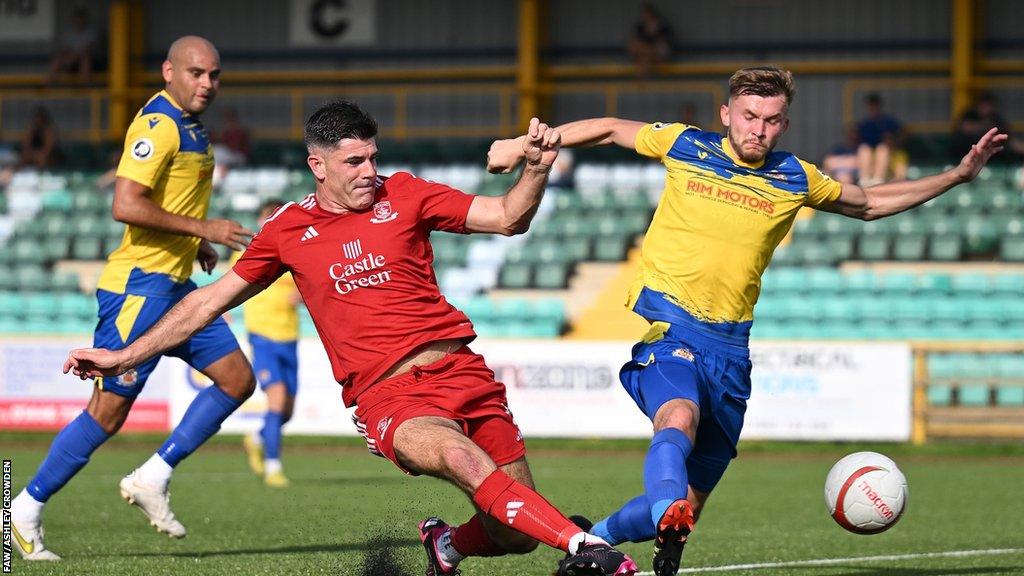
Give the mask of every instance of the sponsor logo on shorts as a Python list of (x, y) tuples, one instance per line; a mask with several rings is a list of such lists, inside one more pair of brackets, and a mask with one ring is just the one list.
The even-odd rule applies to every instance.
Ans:
[(115, 382), (121, 386), (126, 387), (132, 387), (138, 384), (138, 373), (136, 369), (132, 369), (115, 378)]
[(688, 349), (684, 347), (681, 347), (674, 350), (671, 354), (675, 357), (681, 358), (685, 360), (690, 362), (694, 362), (694, 356), (692, 352)]
[(392, 422), (392, 417), (387, 417), (380, 420), (377, 425), (378, 438), (383, 438), (390, 426)]

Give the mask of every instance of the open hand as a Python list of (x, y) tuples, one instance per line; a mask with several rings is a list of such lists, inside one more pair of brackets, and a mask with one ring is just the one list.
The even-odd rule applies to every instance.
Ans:
[(1008, 135), (1004, 133), (999, 133), (999, 129), (994, 127), (985, 134), (980, 139), (963, 158), (958, 166), (954, 169), (961, 182), (969, 182), (974, 179), (992, 156), (1002, 150), (1008, 139)]

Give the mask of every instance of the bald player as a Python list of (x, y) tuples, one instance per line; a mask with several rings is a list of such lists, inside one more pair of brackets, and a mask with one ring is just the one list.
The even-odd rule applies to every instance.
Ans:
[[(173, 42), (161, 70), (166, 87), (150, 99), (137, 114), (128, 131), (117, 174), (112, 212), (115, 219), (127, 225), (121, 244), (110, 256), (97, 285), (98, 319), (93, 345), (116, 349), (126, 347), (196, 286), (190, 279), (195, 261), (209, 273), (219, 260), (212, 242), (240, 251), (249, 243), (253, 233), (232, 220), (206, 219), (212, 188), (213, 156), (207, 131), (198, 118), (214, 99), (219, 88), (220, 56), (211, 42), (197, 36), (185, 36)], [(255, 390), (252, 369), (223, 319), (218, 319), (164, 354), (180, 358), (215, 382), (197, 395), (168, 439), (150, 459), (119, 482), (120, 496), (140, 509), (157, 531), (175, 538), (185, 537), (186, 530), (169, 508), (168, 485), (173, 468), (219, 430), (221, 423)], [(26, 560), (60, 560), (58, 556), (44, 547), (41, 523), (44, 504), (86, 464), (94, 451), (121, 428), (133, 404), (159, 360), (159, 356), (118, 377), (97, 378), (87, 408), (57, 435), (34, 478), (12, 503), (12, 530), (17, 550)]]

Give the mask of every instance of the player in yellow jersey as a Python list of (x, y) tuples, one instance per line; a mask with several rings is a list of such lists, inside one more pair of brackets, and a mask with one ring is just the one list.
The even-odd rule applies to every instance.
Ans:
[[(871, 221), (907, 210), (975, 178), (990, 157), (1003, 148), (1007, 137), (994, 129), (985, 134), (956, 167), (937, 175), (865, 188), (838, 183), (790, 153), (773, 151), (789, 125), (788, 112), (795, 90), (791, 72), (765, 66), (737, 71), (730, 79), (729, 101), (721, 106), (721, 120), (728, 132), (724, 135), (681, 124), (650, 124), (613, 118), (583, 120), (560, 126), (563, 146), (615, 144), (661, 161), (666, 169), (666, 186), (643, 243), (641, 272), (629, 292), (628, 307), (649, 321), (652, 326), (620, 373), (623, 386), (652, 421), (655, 433), (644, 465), (644, 493), (592, 527), (591, 532), (613, 544), (655, 540), (654, 569), (656, 576), (676, 575), (684, 545), (708, 497), (734, 456), (750, 391), (749, 332), (764, 270), (802, 205)], [(518, 141), (495, 141), (488, 156), (490, 171), (509, 171), (522, 159)]]
[[(237, 249), (245, 248), (253, 234), (234, 221), (205, 219), (212, 189), (213, 157), (208, 135), (198, 117), (215, 97), (219, 87), (220, 65), (217, 49), (203, 37), (187, 36), (174, 41), (161, 68), (166, 88), (152, 97), (139, 112), (128, 130), (115, 184), (113, 217), (127, 225), (120, 247), (112, 253), (98, 283), (99, 320), (94, 336), (94, 346), (121, 349), (133, 341), (196, 286), (189, 279), (195, 261), (210, 272), (218, 260), (211, 242)], [(173, 467), (216, 432), (224, 419), (252, 394), (255, 384), (251, 368), (224, 320), (219, 319), (167, 354), (183, 359), (215, 382), (198, 395), (163, 446), (144, 464), (120, 481), (120, 493), (129, 503), (138, 506), (157, 530), (180, 539), (187, 531), (170, 510), (167, 487)], [(87, 463), (93, 451), (119, 430), (159, 358), (155, 358), (118, 377), (98, 378), (87, 408), (58, 434), (34, 478), (12, 503), (12, 520), (20, 554), (29, 560), (58, 560), (58, 556), (43, 547), (41, 520), (43, 504)]]
[[(257, 379), (267, 398), (267, 409), (262, 427), (258, 433), (246, 435), (243, 440), (251, 469), (271, 487), (288, 487), (289, 481), (283, 472), (280, 456), (283, 425), (289, 421), (293, 413), (298, 384), (298, 360), (297, 347), (299, 335), (298, 305), (303, 301), (289, 272), (285, 273), (265, 290), (245, 302), (243, 306), (244, 319), (252, 350), (252, 364)], [(285, 203), (272, 199), (262, 206), (259, 218), (261, 222), (269, 217)]]

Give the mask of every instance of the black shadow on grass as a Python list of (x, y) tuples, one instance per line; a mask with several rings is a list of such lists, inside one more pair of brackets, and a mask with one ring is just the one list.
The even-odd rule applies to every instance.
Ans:
[(205, 558), (229, 556), (330, 552), (344, 552), (361, 551), (369, 553), (375, 550), (385, 548), (389, 549), (413, 547), (421, 547), (421, 542), (417, 539), (389, 537), (385, 538), (372, 538), (368, 541), (356, 543), (323, 544), (298, 546), (266, 547), (255, 549), (237, 549), (210, 551), (182, 552), (146, 552), (107, 554), (85, 554), (81, 556), (100, 557), (120, 556), (137, 557), (164, 557)]
[[(1004, 566), (957, 568), (889, 568), (873, 566), (836, 565), (828, 567), (834, 569), (846, 569), (850, 571), (836, 573), (828, 572), (829, 576), (938, 576), (986, 574), (1009, 574), (1010, 567)], [(808, 566), (798, 568), (809, 570), (822, 570), (822, 566)]]

